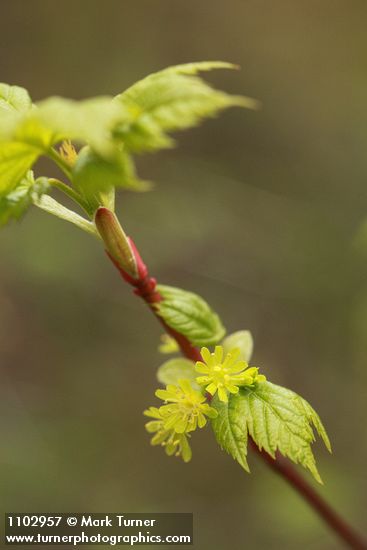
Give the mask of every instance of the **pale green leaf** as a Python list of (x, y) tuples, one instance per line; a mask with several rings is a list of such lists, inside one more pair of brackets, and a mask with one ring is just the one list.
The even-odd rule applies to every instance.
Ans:
[(163, 354), (170, 354), (175, 353), (179, 351), (179, 346), (176, 340), (172, 337), (166, 333), (165, 333), (161, 335), (161, 341), (158, 347), (158, 351)]
[(251, 388), (244, 389), (236, 396), (230, 398), (244, 402), (244, 422), (246, 422), (249, 433), (260, 449), (263, 449), (275, 459), (275, 453), (278, 449), (285, 456), (307, 468), (318, 482), (322, 483), (310, 445), (315, 441), (311, 423), (315, 425), (322, 435), (326, 445), (330, 450), (330, 444), (320, 420), (309, 404), (302, 398), (292, 391), (268, 382), (262, 382)]
[[(265, 451), (276, 460), (276, 450), (296, 463), (308, 469), (318, 482), (322, 483), (311, 448), (315, 439), (312, 427), (313, 424), (324, 441), (327, 448), (331, 451), (329, 439), (318, 415), (305, 400), (292, 391), (268, 382), (260, 382), (254, 388), (241, 388), (238, 394), (230, 395), (228, 403), (221, 402), (217, 397), (213, 399), (212, 406), (218, 411), (218, 417), (211, 422), (219, 444), (237, 460), (241, 463), (238, 457), (246, 456), (247, 433), (248, 433), (260, 449)], [(247, 461), (244, 467), (248, 471)], [(240, 441), (241, 447), (236, 443)]]
[(202, 298), (195, 294), (178, 288), (160, 285), (158, 289), (164, 299), (156, 305), (158, 313), (170, 327), (187, 337), (193, 345), (202, 346), (210, 346), (219, 342), (225, 334), (225, 330), (219, 317)]
[(315, 428), (318, 434), (322, 439), (325, 445), (329, 452), (332, 452), (331, 445), (329, 438), (321, 420), (319, 416), (309, 403), (307, 401), (300, 397), (300, 403), (304, 408), (306, 416), (308, 420)]
[(196, 378), (197, 374), (194, 368), (194, 363), (188, 359), (177, 357), (179, 358), (174, 358), (167, 361), (160, 366), (157, 372), (157, 377), (158, 381), (164, 385), (172, 384), (177, 386), (180, 379), (186, 379), (190, 381), (193, 388), (200, 391), (201, 387), (196, 384)]
[(88, 197), (99, 192), (107, 192), (113, 187), (119, 187), (139, 191), (143, 191), (149, 189), (149, 183), (138, 179), (133, 161), (129, 155), (123, 151), (119, 151), (110, 159), (105, 159), (96, 153), (88, 147), (85, 147), (79, 154), (76, 162), (72, 169), (73, 181), (82, 193), (84, 195)]
[(39, 197), (46, 192), (49, 187), (48, 182), (46, 178), (38, 178), (35, 182), (33, 174), (30, 170), (24, 179), (9, 193), (7, 195), (0, 197), (0, 225), (4, 225), (12, 219), (17, 220), (21, 218), (21, 217), (32, 203), (32, 197)]
[(253, 349), (253, 339), (250, 331), (246, 330), (242, 330), (233, 333), (229, 335), (223, 340), (222, 345), (225, 353), (228, 353), (235, 348), (240, 349), (240, 354), (239, 359), (249, 362), (251, 358)]
[(158, 75), (164, 73), (170, 73), (191, 75), (195, 75), (201, 72), (206, 72), (217, 69), (238, 69), (237, 65), (228, 62), (220, 61), (203, 61), (199, 62), (194, 62), (177, 65), (168, 67), (157, 73), (150, 76)]
[(14, 141), (12, 142), (0, 142), (0, 197), (6, 195), (14, 189), (26, 175), (28, 171), (39, 156), (38, 150), (32, 146), (24, 143)]
[(162, 148), (171, 147), (174, 143), (167, 133), (172, 131), (185, 129), (199, 124), (202, 119), (215, 116), (218, 112), (232, 106), (239, 106), (253, 108), (257, 107), (257, 102), (249, 98), (229, 95), (223, 92), (215, 90), (200, 78), (192, 75), (201, 70), (209, 70), (215, 68), (233, 68), (231, 64), (220, 62), (205, 62), (196, 64), (188, 64), (169, 68), (153, 74), (138, 82), (117, 97), (116, 101), (122, 104), (129, 111), (132, 120), (117, 129), (116, 134), (130, 151), (154, 150)]
[(211, 402), (211, 406), (217, 410), (218, 416), (212, 420), (212, 425), (217, 441), (222, 449), (228, 453), (249, 473), (249, 467), (247, 461), (247, 451), (248, 433), (245, 418), (246, 410), (246, 406), (243, 399), (239, 399), (238, 396), (231, 396), (228, 402), (222, 402), (216, 395)]
[(123, 105), (113, 101), (108, 97), (101, 97), (80, 101), (70, 100), (58, 97), (52, 97), (39, 103), (21, 117), (13, 120), (1, 133), (1, 137), (10, 141), (18, 141), (35, 147), (46, 153), (54, 145), (63, 140), (72, 140), (84, 144), (88, 144), (104, 158), (113, 156), (116, 151), (116, 144), (113, 139), (112, 132), (116, 125), (125, 123), (130, 118)]
[(40, 197), (33, 197), (33, 204), (43, 210), (59, 218), (69, 222), (73, 224), (98, 238), (100, 238), (97, 230), (94, 223), (87, 220), (73, 211), (70, 210), (64, 206), (48, 195), (43, 195)]
[(32, 104), (31, 99), (27, 90), (21, 87), (17, 86), (12, 86), (4, 83), (0, 83), (0, 111), (21, 112), (25, 112), (30, 109)]

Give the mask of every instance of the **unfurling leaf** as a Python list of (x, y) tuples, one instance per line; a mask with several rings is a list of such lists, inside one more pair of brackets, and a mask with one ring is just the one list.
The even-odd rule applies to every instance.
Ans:
[(244, 361), (249, 362), (251, 358), (253, 349), (253, 339), (250, 331), (246, 330), (242, 330), (233, 333), (227, 336), (223, 339), (222, 345), (225, 353), (231, 352), (230, 351), (235, 348), (238, 348), (240, 351), (239, 359)]
[(165, 385), (173, 384), (178, 386), (179, 380), (184, 379), (189, 380), (193, 388), (197, 390), (201, 389), (199, 385), (196, 382), (196, 373), (194, 367), (194, 363), (187, 359), (178, 357), (167, 361), (160, 366), (157, 372), (157, 378), (159, 382)]
[(154, 150), (173, 146), (174, 142), (167, 132), (184, 129), (198, 125), (202, 119), (215, 116), (220, 111), (232, 106), (254, 108), (258, 105), (255, 100), (240, 96), (232, 96), (220, 91), (215, 90), (200, 78), (194, 75), (200, 71), (205, 71), (217, 68), (234, 68), (232, 64), (221, 62), (202, 62), (171, 67), (151, 75), (136, 83), (121, 94), (117, 96), (116, 101), (120, 103), (127, 109), (131, 116), (131, 121), (118, 127), (115, 135), (120, 138), (128, 150), (137, 152)]
[(225, 330), (219, 317), (202, 298), (195, 294), (178, 288), (160, 285), (158, 289), (164, 299), (156, 305), (158, 313), (170, 327), (187, 337), (193, 345), (202, 346), (210, 346), (219, 342), (225, 334)]

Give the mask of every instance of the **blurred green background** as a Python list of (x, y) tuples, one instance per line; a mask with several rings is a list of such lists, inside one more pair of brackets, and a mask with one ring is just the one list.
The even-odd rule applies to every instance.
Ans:
[[(235, 109), (179, 137), (180, 148), (138, 160), (140, 174), (158, 183), (153, 193), (121, 195), (118, 210), (126, 229), (135, 240), (151, 270), (161, 281), (201, 293), (224, 319), (228, 330), (251, 329), (255, 339), (254, 361), (270, 379), (302, 393), (320, 413), (328, 429), (335, 453), (330, 457), (318, 442), (314, 447), (325, 485), (320, 492), (362, 529), (367, 501), (366, 481), (367, 241), (358, 231), (367, 213), (366, 157), (367, 137), (367, 36), (366, 31), (367, 3), (355, 0), (250, 1), (186, 0), (82, 0), (57, 2), (9, 0), (2, 3), (0, 26), (0, 81), (26, 86), (35, 100), (55, 94), (78, 98), (102, 94), (116, 94), (146, 74), (175, 63), (219, 58), (241, 64), (242, 71), (210, 73), (209, 80), (225, 90), (257, 97), (264, 107), (258, 112)], [(193, 437), (194, 459), (189, 465), (166, 457), (160, 449), (150, 447), (141, 410), (154, 403), (155, 371), (161, 360), (157, 350), (160, 327), (120, 279), (97, 242), (67, 224), (34, 210), (21, 222), (0, 232), (1, 508), (5, 511), (93, 511), (98, 512), (193, 511), (195, 515), (195, 549), (334, 549), (343, 547), (289, 487), (250, 455), (250, 477), (228, 456), (218, 450), (211, 431)]]

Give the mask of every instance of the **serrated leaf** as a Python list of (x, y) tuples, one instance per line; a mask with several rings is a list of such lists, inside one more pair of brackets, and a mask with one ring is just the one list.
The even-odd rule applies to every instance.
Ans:
[(257, 102), (248, 98), (230, 95), (213, 89), (200, 78), (193, 75), (200, 71), (218, 68), (233, 68), (233, 65), (222, 62), (203, 62), (195, 64), (188, 64), (169, 68), (153, 74), (138, 82), (117, 97), (116, 101), (124, 105), (131, 115), (132, 119), (129, 123), (122, 125), (117, 129), (116, 134), (123, 142), (126, 148), (134, 152), (154, 150), (173, 146), (174, 142), (166, 132), (185, 129), (199, 124), (203, 118), (215, 116), (218, 112), (231, 106), (239, 106), (251, 108), (256, 107)]
[(186, 379), (190, 381), (193, 388), (199, 391), (201, 389), (196, 382), (196, 377), (197, 375), (194, 368), (194, 363), (187, 359), (178, 357), (169, 360), (163, 363), (158, 369), (157, 373), (157, 377), (158, 381), (164, 385), (170, 385), (168, 384), (178, 385), (179, 380)]
[(21, 87), (17, 86), (12, 86), (8, 84), (4, 83), (0, 83), (0, 111), (14, 112), (24, 112), (28, 111), (31, 107), (32, 103), (31, 99), (27, 90)]
[(264, 450), (274, 458), (277, 449), (285, 456), (307, 468), (318, 482), (322, 483), (311, 448), (311, 444), (315, 440), (311, 422), (317, 425), (329, 450), (330, 444), (320, 420), (310, 405), (302, 398), (292, 391), (268, 382), (261, 382), (254, 389), (249, 388), (241, 390), (238, 396), (233, 397), (244, 402), (244, 417), (249, 433), (259, 448)]
[(330, 453), (332, 452), (331, 445), (329, 438), (321, 420), (319, 416), (316, 412), (306, 400), (300, 397), (300, 401), (305, 411), (306, 416), (308, 420), (315, 428), (318, 434), (322, 439), (326, 447)]
[(240, 354), (239, 359), (244, 361), (249, 362), (251, 358), (253, 349), (253, 339), (250, 331), (246, 330), (242, 330), (233, 333), (229, 335), (223, 340), (222, 344), (225, 354), (236, 348), (240, 349)]
[(193, 345), (202, 346), (210, 346), (219, 342), (225, 334), (225, 330), (219, 317), (202, 298), (195, 294), (178, 288), (160, 285), (158, 289), (164, 300), (157, 304), (157, 312), (171, 328), (187, 337)]
[[(271, 457), (276, 458), (275, 453), (278, 451), (296, 463), (300, 464), (309, 470), (317, 481), (322, 483), (310, 445), (315, 441), (312, 425), (314, 426), (324, 441), (327, 448), (331, 451), (329, 439), (319, 417), (308, 402), (292, 391), (268, 382), (260, 382), (253, 388), (243, 388), (236, 394), (229, 397), (228, 403), (223, 403), (216, 397), (211, 404), (218, 411), (218, 417), (211, 422), (219, 444), (237, 460), (238, 452), (246, 457), (246, 452), (243, 448), (245, 440), (244, 432), (249, 434), (260, 449), (264, 449)], [(240, 440), (242, 446), (238, 447), (233, 435)]]
[(39, 152), (33, 147), (27, 144), (19, 142), (0, 142), (0, 197), (6, 195), (14, 189), (26, 175), (28, 171), (39, 156)]
[(212, 425), (217, 441), (221, 448), (231, 455), (248, 473), (250, 471), (247, 461), (247, 453), (248, 433), (245, 418), (245, 404), (243, 399), (238, 399), (238, 395), (230, 396), (229, 402), (222, 402), (216, 395), (211, 402), (211, 406), (217, 410), (218, 416), (212, 420)]

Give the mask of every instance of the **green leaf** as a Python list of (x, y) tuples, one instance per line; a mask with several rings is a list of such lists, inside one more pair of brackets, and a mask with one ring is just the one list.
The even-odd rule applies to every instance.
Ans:
[(100, 192), (106, 192), (115, 187), (125, 188), (139, 191), (143, 191), (149, 188), (149, 184), (138, 179), (136, 175), (134, 163), (131, 158), (127, 153), (120, 151), (110, 159), (105, 159), (86, 146), (79, 154), (76, 162), (72, 170), (73, 181), (85, 197), (90, 197)]
[(231, 397), (231, 400), (240, 400), (243, 404), (243, 420), (247, 425), (248, 432), (260, 449), (263, 449), (274, 458), (277, 450), (294, 462), (300, 464), (309, 470), (317, 481), (322, 483), (311, 448), (311, 445), (315, 439), (312, 427), (313, 423), (322, 437), (328, 449), (330, 450), (330, 444), (324, 428), (317, 414), (305, 400), (292, 391), (268, 382), (261, 382), (253, 389), (249, 388), (241, 390), (239, 394)]
[(197, 375), (194, 368), (194, 363), (187, 359), (178, 357), (169, 360), (163, 363), (159, 368), (157, 372), (157, 377), (158, 381), (164, 385), (173, 384), (178, 385), (179, 380), (186, 379), (190, 381), (193, 388), (199, 391), (201, 390), (200, 386), (196, 382), (196, 377)]
[(7, 195), (0, 197), (0, 225), (4, 225), (12, 219), (17, 220), (21, 218), (21, 217), (32, 203), (32, 197), (39, 197), (46, 192), (49, 187), (48, 182), (46, 178), (38, 178), (35, 182), (33, 172), (29, 171), (25, 178), (20, 183), (16, 188)]
[(219, 317), (202, 298), (195, 294), (178, 288), (160, 285), (158, 289), (164, 300), (157, 304), (157, 312), (163, 318), (167, 325), (188, 338), (193, 345), (202, 346), (210, 346), (219, 342), (225, 334), (225, 330)]
[(125, 123), (130, 117), (123, 105), (113, 101), (108, 97), (101, 97), (80, 101), (70, 100), (58, 97), (52, 97), (37, 104), (21, 117), (15, 118), (1, 131), (1, 138), (10, 141), (16, 141), (36, 147), (41, 152), (47, 152), (52, 146), (61, 141), (67, 139), (90, 145), (92, 149), (105, 158), (113, 156), (116, 152), (117, 146), (112, 137), (112, 132), (117, 125)]
[(310, 424), (314, 426), (318, 434), (322, 439), (326, 447), (330, 453), (332, 452), (330, 440), (318, 414), (316, 412), (307, 401), (300, 397), (300, 401), (305, 411), (305, 414)]
[(161, 341), (158, 347), (158, 351), (163, 354), (170, 354), (178, 352), (180, 348), (176, 340), (172, 337), (166, 333), (165, 333), (161, 335)]
[(73, 211), (70, 210), (64, 206), (48, 195), (43, 195), (40, 197), (32, 197), (34, 205), (41, 209), (59, 218), (69, 222), (75, 225), (81, 229), (93, 235), (98, 238), (100, 238), (97, 230), (94, 223), (87, 220)]
[(246, 330), (242, 330), (233, 333), (229, 335), (224, 339), (222, 343), (225, 355), (235, 348), (240, 349), (240, 354), (239, 359), (244, 361), (249, 362), (251, 358), (253, 349), (253, 339), (250, 331)]
[(210, 405), (217, 410), (218, 416), (212, 420), (212, 425), (217, 441), (221, 448), (231, 455), (248, 473), (250, 471), (247, 461), (247, 451), (248, 433), (245, 420), (246, 406), (243, 399), (239, 399), (238, 395), (230, 396), (229, 402), (223, 402), (219, 400), (218, 396), (214, 397)]
[(309, 470), (317, 481), (322, 483), (311, 448), (315, 439), (312, 427), (313, 424), (330, 452), (330, 443), (324, 427), (319, 417), (309, 403), (292, 391), (268, 382), (260, 382), (253, 388), (240, 389), (238, 394), (230, 396), (228, 403), (223, 403), (216, 396), (211, 404), (218, 412), (218, 417), (211, 422), (218, 442), (222, 448), (229, 453), (248, 471), (246, 459), (247, 434), (249, 434), (256, 444), (274, 458), (277, 450), (294, 462), (300, 464)]
[(24, 112), (28, 111), (31, 107), (32, 103), (31, 99), (27, 90), (21, 87), (17, 86), (12, 86), (4, 83), (0, 83), (0, 111), (9, 111)]
[(0, 142), (0, 197), (6, 195), (14, 189), (26, 175), (28, 171), (39, 156), (39, 152), (33, 147), (27, 144), (19, 142)]
[(198, 77), (194, 76), (197, 72), (217, 68), (235, 68), (231, 64), (220, 62), (204, 62), (195, 64), (189, 64), (172, 67), (151, 75), (138, 82), (121, 94), (117, 96), (116, 101), (122, 104), (129, 112), (131, 116), (131, 121), (122, 125), (116, 130), (116, 134), (123, 142), (126, 148), (136, 152), (154, 150), (174, 146), (174, 141), (168, 136), (167, 132), (185, 129), (199, 124), (202, 119), (215, 116), (218, 112), (232, 106), (239, 106), (253, 108), (257, 107), (257, 102), (249, 98), (237, 96), (231, 96), (223, 92), (215, 90)]

